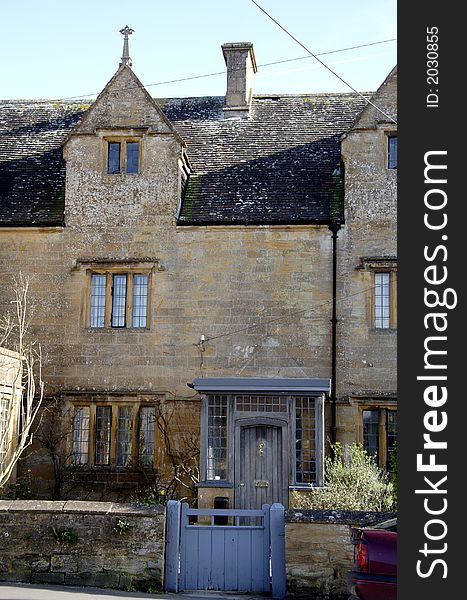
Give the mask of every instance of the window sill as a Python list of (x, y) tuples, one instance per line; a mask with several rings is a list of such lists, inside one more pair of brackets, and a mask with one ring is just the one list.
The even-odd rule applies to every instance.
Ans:
[(86, 327), (86, 331), (91, 332), (113, 332), (117, 331), (130, 332), (138, 333), (143, 332), (147, 332), (151, 331), (151, 327), (92, 327)]
[(289, 491), (309, 491), (313, 489), (322, 489), (323, 486), (320, 486), (316, 484), (291, 484), (293, 485), (289, 485)]
[(127, 473), (134, 472), (140, 473), (142, 471), (150, 470), (154, 467), (151, 465), (142, 465), (138, 466), (130, 465), (125, 466), (121, 465), (101, 465), (79, 464), (68, 464), (66, 468), (77, 471), (84, 472), (104, 471), (121, 472), (123, 471)]
[(104, 173), (104, 177), (108, 179), (114, 179), (121, 178), (129, 176), (130, 177), (135, 177), (141, 174), (142, 173), (128, 173), (124, 172), (114, 173), (106, 173), (108, 172)]

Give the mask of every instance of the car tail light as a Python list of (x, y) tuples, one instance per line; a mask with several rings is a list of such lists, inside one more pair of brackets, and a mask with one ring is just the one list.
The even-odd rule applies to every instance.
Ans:
[(368, 571), (369, 562), (368, 549), (366, 543), (360, 542), (356, 544), (355, 551), (356, 559), (356, 563), (358, 567), (361, 571)]

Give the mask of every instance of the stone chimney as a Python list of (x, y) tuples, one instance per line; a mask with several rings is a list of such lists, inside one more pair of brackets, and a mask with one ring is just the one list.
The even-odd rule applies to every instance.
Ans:
[(224, 110), (224, 116), (227, 118), (243, 118), (248, 116), (252, 99), (252, 92), (253, 74), (257, 72), (255, 56), (252, 43), (249, 42), (223, 43), (222, 48), (227, 68), (227, 87)]

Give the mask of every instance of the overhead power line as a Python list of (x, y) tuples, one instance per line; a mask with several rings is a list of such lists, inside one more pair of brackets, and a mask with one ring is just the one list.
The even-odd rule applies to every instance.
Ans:
[(362, 97), (366, 102), (372, 106), (392, 122), (397, 124), (396, 120), (359, 92), (319, 58), (317, 54), (315, 54), (310, 50), (272, 16), (260, 5), (254, 0), (250, 1), (272, 21), (308, 53), (308, 54), (314, 58), (324, 67), (355, 93)]
[[(288, 314), (270, 318), (263, 321), (261, 315), (256, 315), (255, 321), (249, 325), (245, 325), (236, 329), (213, 335), (207, 335), (204, 341), (206, 343), (222, 338), (227, 337), (268, 326), (275, 323), (292, 320), (306, 315), (307, 320), (312, 319), (317, 320), (315, 316), (319, 310), (331, 305), (333, 299), (330, 299), (306, 308), (291, 310)], [(360, 295), (366, 294), (371, 291), (376, 290), (374, 285), (336, 299), (338, 303), (342, 303), (350, 299)], [(183, 345), (184, 347), (198, 346), (197, 342)], [(321, 321), (323, 317), (320, 313), (319, 320)]]
[[(146, 84), (143, 85), (147, 88), (157, 86), (166, 85), (216, 76), (225, 75), (226, 71), (225, 69), (222, 71), (202, 74), (169, 80)], [(328, 51), (316, 54), (316, 56), (321, 56), (339, 53), (373, 46), (396, 41), (398, 38), (389, 38), (391, 39), (382, 40)], [(313, 58), (314, 57), (309, 55), (281, 60), (260, 64), (257, 67), (261, 68), (297, 61)], [(98, 92), (94, 93), (90, 93), (61, 98), (62, 101), (77, 99), (81, 99), (98, 95)]]

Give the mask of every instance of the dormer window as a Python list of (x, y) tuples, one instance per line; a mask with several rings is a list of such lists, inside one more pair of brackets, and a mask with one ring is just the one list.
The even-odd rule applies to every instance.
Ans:
[(133, 140), (107, 140), (107, 173), (111, 175), (123, 173), (130, 174), (138, 174), (140, 171), (140, 142)]

